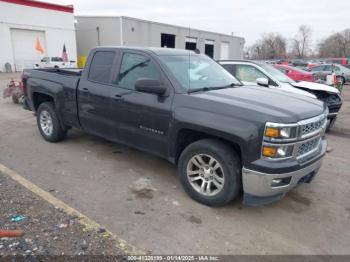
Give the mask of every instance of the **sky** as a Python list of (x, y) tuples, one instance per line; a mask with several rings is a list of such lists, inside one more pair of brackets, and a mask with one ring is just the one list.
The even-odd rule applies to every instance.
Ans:
[(246, 46), (252, 45), (262, 34), (272, 32), (281, 33), (285, 38), (289, 39), (295, 36), (299, 25), (304, 24), (309, 25), (312, 29), (313, 33), (312, 37), (314, 47), (321, 40), (333, 33), (350, 27), (350, 0), (337, 0), (333, 1), (327, 0), (191, 0), (96, 0), (41, 0), (48, 2), (67, 5), (73, 4), (76, 15), (118, 15), (129, 16), (149, 20), (205, 30), (245, 37), (246, 42)]

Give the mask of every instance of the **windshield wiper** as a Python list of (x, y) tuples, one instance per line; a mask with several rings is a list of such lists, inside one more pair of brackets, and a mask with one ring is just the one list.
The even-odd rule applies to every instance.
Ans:
[(203, 92), (207, 91), (223, 89), (235, 87), (239, 86), (243, 86), (241, 84), (231, 83), (231, 84), (224, 86), (209, 87), (205, 87), (191, 90), (188, 91), (188, 93), (200, 92), (205, 91)]

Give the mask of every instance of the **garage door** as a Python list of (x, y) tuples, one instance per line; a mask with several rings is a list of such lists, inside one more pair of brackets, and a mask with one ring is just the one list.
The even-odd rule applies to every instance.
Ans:
[(229, 59), (229, 43), (227, 42), (221, 42), (221, 46), (220, 57), (221, 60), (225, 60)]
[[(38, 63), (41, 58), (45, 56), (46, 50), (45, 32), (43, 31), (30, 30), (16, 29), (11, 29), (11, 37), (13, 54), (15, 67), (15, 71), (21, 71), (25, 68), (32, 68), (34, 64)], [(38, 50), (42, 49), (42, 51)]]

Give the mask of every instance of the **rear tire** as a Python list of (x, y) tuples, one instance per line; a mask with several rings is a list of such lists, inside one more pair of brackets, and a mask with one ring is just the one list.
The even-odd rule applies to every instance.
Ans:
[(61, 123), (57, 115), (54, 103), (52, 102), (45, 102), (41, 104), (40, 105), (37, 111), (37, 122), (38, 128), (40, 132), (44, 139), (50, 142), (58, 142), (62, 140), (66, 137), (67, 133), (67, 129), (63, 128)]
[(241, 176), (241, 162), (237, 153), (230, 147), (218, 140), (212, 139), (203, 139), (189, 145), (182, 153), (178, 162), (178, 175), (183, 186), (188, 195), (195, 200), (205, 205), (212, 206), (221, 206), (229, 203), (238, 195), (242, 187)]

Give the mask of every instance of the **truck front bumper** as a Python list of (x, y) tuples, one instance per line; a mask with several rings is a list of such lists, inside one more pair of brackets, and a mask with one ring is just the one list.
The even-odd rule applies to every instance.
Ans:
[(273, 174), (260, 172), (248, 169), (243, 167), (242, 172), (242, 176), (244, 195), (243, 203), (252, 206), (260, 206), (274, 202), (280, 199), (289, 191), (301, 183), (309, 183), (317, 173), (321, 166), (323, 157), (326, 151), (327, 145), (325, 139), (321, 145), (321, 149), (319, 153), (312, 163), (297, 170), (289, 172)]

